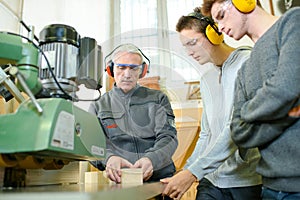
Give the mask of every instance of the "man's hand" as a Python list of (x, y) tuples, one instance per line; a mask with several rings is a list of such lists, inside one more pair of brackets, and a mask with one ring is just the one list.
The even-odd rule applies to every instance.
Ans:
[(130, 168), (134, 166), (128, 161), (118, 156), (111, 156), (108, 160), (106, 166), (106, 173), (108, 178), (113, 181), (117, 183), (120, 183), (121, 181), (121, 168), (127, 167)]
[(153, 175), (153, 167), (152, 163), (150, 159), (146, 157), (142, 157), (141, 159), (137, 160), (133, 166), (135, 168), (142, 168), (143, 174), (143, 180), (146, 181)]
[(191, 186), (197, 179), (191, 172), (187, 170), (183, 170), (172, 177), (170, 178), (161, 179), (160, 181), (165, 184), (167, 184), (165, 187), (163, 193), (162, 191), (162, 195), (165, 195), (175, 199), (180, 199), (183, 195)]
[(288, 114), (290, 115), (288, 116), (295, 117), (300, 117), (300, 105), (296, 107), (295, 107), (290, 110)]

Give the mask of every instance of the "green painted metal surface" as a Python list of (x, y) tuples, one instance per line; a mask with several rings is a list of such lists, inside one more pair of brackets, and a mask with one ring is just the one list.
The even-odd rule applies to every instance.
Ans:
[(21, 104), (16, 113), (3, 115), (0, 115), (0, 154), (13, 154), (22, 153), (56, 157), (59, 158), (64, 158), (72, 160), (88, 160), (103, 159), (105, 154), (105, 136), (96, 116), (93, 115), (75, 106), (68, 100), (56, 98), (51, 98), (47, 99), (38, 99), (38, 102), (43, 109), (43, 113), (39, 115), (31, 101), (27, 101)]
[[(28, 42), (23, 42), (21, 37), (4, 32), (0, 32), (0, 64), (7, 64), (9, 63), (17, 66), (21, 73), (23, 75), (30, 90), (35, 94), (41, 90), (42, 86), (39, 81), (37, 77), (38, 77), (38, 70), (39, 50), (32, 43)], [(19, 84), (18, 86), (19, 88), (23, 90)]]

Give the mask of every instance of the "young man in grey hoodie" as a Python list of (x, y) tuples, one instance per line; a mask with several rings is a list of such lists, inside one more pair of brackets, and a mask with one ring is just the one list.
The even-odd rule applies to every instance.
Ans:
[[(249, 36), (255, 43), (250, 58), (242, 67), (239, 71), (236, 87), (232, 125), (232, 137), (236, 144), (243, 148), (249, 148), (258, 147), (261, 154), (261, 159), (257, 167), (257, 172), (262, 175), (263, 185), (262, 199), (300, 199), (300, 145), (300, 122), (299, 118), (293, 118), (289, 116), (289, 112), (300, 105), (300, 55), (300, 42), (299, 38), (300, 28), (299, 24), (300, 20), (300, 8), (293, 8), (280, 17), (274, 16), (265, 11), (256, 0), (204, 0), (203, 7), (204, 12), (211, 15), (218, 22), (219, 30), (238, 40), (245, 35)], [(290, 112), (291, 115), (296, 113)]]
[(184, 169), (171, 178), (166, 178), (160, 181), (166, 184), (163, 194), (179, 200), (197, 179), (199, 182), (196, 199), (203, 200), (213, 199), (240, 200), (256, 200), (260, 199), (261, 184), (261, 178), (255, 171), (256, 165), (259, 159), (259, 154), (257, 149), (252, 149), (244, 151), (238, 148), (231, 139), (230, 126), (234, 93), (234, 84), (238, 70), (247, 58), (248, 60), (251, 48), (247, 47), (233, 48), (223, 42), (223, 37), (212, 20), (202, 15), (199, 8), (195, 8), (194, 12), (180, 18), (177, 24), (176, 28), (180, 35), (180, 39), (182, 43), (186, 48), (189, 55), (193, 57), (199, 64), (212, 63), (211, 69), (202, 76), (200, 83), (203, 106), (201, 125), (201, 130), (197, 144)]

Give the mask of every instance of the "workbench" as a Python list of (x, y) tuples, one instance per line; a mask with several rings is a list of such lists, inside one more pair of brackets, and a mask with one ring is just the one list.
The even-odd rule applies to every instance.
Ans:
[(96, 183), (84, 184), (67, 184), (59, 185), (37, 186), (28, 187), (20, 188), (7, 189), (1, 188), (0, 193), (0, 200), (53, 200), (112, 200), (116, 199), (129, 200), (142, 200), (149, 199), (153, 198), (161, 193), (163, 189), (163, 184), (159, 182), (153, 183), (145, 183), (142, 185), (131, 185), (122, 186), (122, 184), (106, 184), (100, 185)]

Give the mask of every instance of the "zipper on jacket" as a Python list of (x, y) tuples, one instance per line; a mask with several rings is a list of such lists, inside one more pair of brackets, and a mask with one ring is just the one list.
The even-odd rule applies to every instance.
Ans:
[[(126, 110), (125, 115), (127, 119), (127, 123), (126, 124), (132, 123), (132, 121), (130, 109), (131, 103), (130, 104), (130, 99), (126, 98), (125, 101), (125, 108)], [(130, 127), (130, 129), (128, 129), (128, 125), (126, 125), (127, 130), (130, 130), (130, 133), (129, 134), (131, 135), (134, 145), (138, 158), (137, 160), (141, 159), (140, 158), (140, 155), (137, 141), (135, 137), (135, 136), (134, 132), (133, 132)]]

